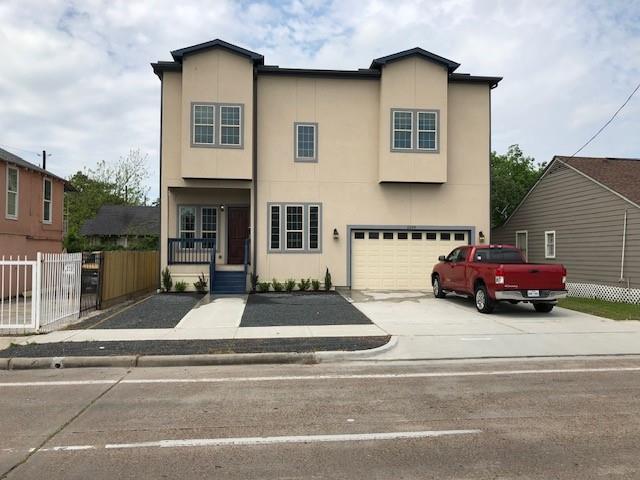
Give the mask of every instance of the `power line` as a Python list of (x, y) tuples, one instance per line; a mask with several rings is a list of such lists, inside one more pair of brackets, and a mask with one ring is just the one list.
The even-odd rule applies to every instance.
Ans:
[(0, 146), (8, 149), (21, 151), (24, 152), (31, 153), (31, 154), (40, 156), (42, 154), (41, 153), (29, 150), (11, 146), (3, 144), (0, 144)]
[(590, 143), (613, 121), (618, 114), (626, 105), (640, 88), (640, 83), (639, 83), (625, 101), (616, 111), (608, 121), (581, 147), (575, 152), (570, 156), (573, 157), (586, 147)]

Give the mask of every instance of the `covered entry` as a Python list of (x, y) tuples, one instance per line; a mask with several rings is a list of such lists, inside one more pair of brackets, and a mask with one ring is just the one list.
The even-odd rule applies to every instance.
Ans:
[(434, 265), (438, 260), (438, 255), (446, 255), (457, 246), (470, 243), (471, 230), (418, 230), (352, 229), (351, 234), (351, 287), (355, 289), (414, 290), (425, 290), (430, 288), (430, 274)]

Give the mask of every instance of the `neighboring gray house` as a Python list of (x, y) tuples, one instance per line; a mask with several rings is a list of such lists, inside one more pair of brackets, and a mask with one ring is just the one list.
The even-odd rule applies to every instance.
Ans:
[(159, 238), (160, 230), (160, 207), (146, 206), (105, 205), (100, 208), (95, 217), (87, 220), (81, 227), (80, 234), (88, 239), (90, 245), (117, 245), (126, 248), (130, 246), (132, 241), (137, 241), (142, 239)]
[(564, 264), (568, 271), (568, 287), (571, 295), (626, 301), (640, 303), (640, 159), (573, 157), (555, 156), (541, 177), (502, 226), (492, 231), (491, 242), (497, 244), (513, 244), (525, 251), (529, 262), (549, 263), (556, 262)]

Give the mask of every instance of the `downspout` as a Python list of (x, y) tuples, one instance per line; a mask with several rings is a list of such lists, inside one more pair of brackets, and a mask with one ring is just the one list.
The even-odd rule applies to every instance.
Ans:
[(624, 267), (625, 257), (626, 243), (627, 221), (627, 217), (628, 213), (625, 208), (623, 225), (622, 246), (621, 260), (620, 271), (620, 282), (624, 281)]
[(257, 81), (258, 77), (257, 72), (257, 68), (254, 64), (253, 75), (253, 123), (252, 142), (253, 184), (253, 241), (251, 246), (252, 252), (251, 258), (253, 274), (257, 274), (257, 221), (258, 217), (257, 213), (258, 197), (258, 188), (257, 173), (258, 173), (257, 162)]
[[(159, 188), (158, 207), (160, 211), (160, 225), (162, 225), (162, 199), (163, 195), (162, 188), (162, 163), (163, 159), (162, 155), (163, 125), (163, 106), (164, 84), (163, 75), (160, 79), (161, 83), (160, 112), (160, 127), (159, 164)], [(158, 290), (162, 287), (161, 277), (162, 279), (162, 257), (163, 239), (161, 234), (162, 230), (161, 226), (159, 237), (158, 273), (159, 275), (157, 279), (158, 283)], [(168, 240), (164, 247), (168, 249)]]
[[(492, 202), (493, 191), (492, 182), (492, 116), (491, 96), (492, 88), (490, 85), (489, 90), (489, 190), (490, 194), (489, 201), (489, 217), (488, 222), (489, 230), (485, 236), (487, 244), (491, 244), (492, 238), (492, 233), (493, 229), (492, 222), (493, 209)], [(475, 242), (475, 237), (472, 241)]]

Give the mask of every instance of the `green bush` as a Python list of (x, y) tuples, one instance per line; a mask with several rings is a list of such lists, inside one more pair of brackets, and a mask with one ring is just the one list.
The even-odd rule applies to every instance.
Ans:
[(282, 283), (278, 281), (274, 278), (272, 281), (272, 286), (274, 291), (279, 292), (283, 291), (284, 287), (283, 283)]
[(305, 291), (309, 289), (310, 287), (311, 282), (310, 279), (304, 279), (304, 278), (298, 283), (298, 287), (300, 291)]
[(175, 283), (175, 291), (178, 292), (185, 292), (187, 287), (187, 283), (183, 281), (179, 281)]
[(296, 285), (296, 281), (293, 279), (287, 279), (285, 282), (284, 286), (286, 291), (289, 293), (291, 293), (295, 287)]
[(326, 270), (324, 282), (324, 287), (325, 291), (330, 291), (332, 286), (332, 282), (331, 275), (328, 269), (328, 267)]
[(320, 281), (316, 279), (313, 279), (311, 282), (311, 286), (312, 290), (316, 292), (320, 290), (320, 285), (321, 287)]
[(164, 267), (166, 268), (162, 271), (162, 284), (165, 291), (168, 292), (170, 291), (173, 285), (173, 283), (170, 271), (169, 271), (168, 267)]
[(208, 283), (204, 274), (205, 273), (201, 273), (199, 276), (197, 281), (193, 283), (194, 286), (196, 290), (200, 293), (207, 293), (208, 285)]
[(258, 282), (257, 284), (257, 288), (258, 292), (263, 293), (265, 293), (269, 291), (270, 287), (270, 282)]

